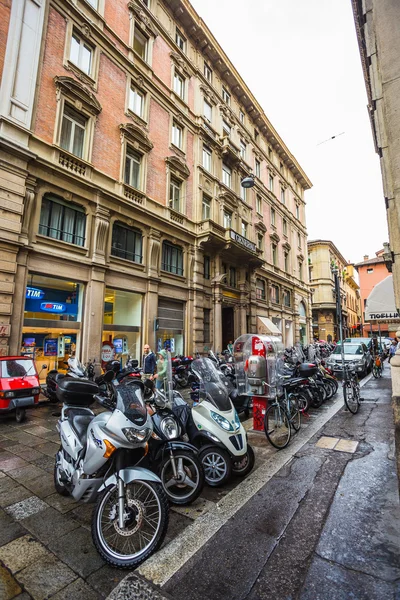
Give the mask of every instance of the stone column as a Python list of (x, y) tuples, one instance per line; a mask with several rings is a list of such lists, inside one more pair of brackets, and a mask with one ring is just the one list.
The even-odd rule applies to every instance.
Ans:
[(95, 359), (98, 364), (100, 359), (102, 340), (104, 313), (105, 277), (105, 270), (100, 267), (93, 267), (91, 273), (90, 281), (88, 282), (85, 295), (86, 299), (84, 307), (83, 318), (83, 324), (81, 332), (81, 343), (80, 360), (85, 363), (90, 359)]
[(13, 307), (12, 328), (10, 338), (10, 346), (9, 351), (11, 355), (19, 355), (20, 353), (22, 337), (22, 331), (24, 319), (25, 295), (25, 289), (27, 284), (28, 270), (28, 249), (21, 249), (17, 256), (17, 268), (15, 276), (14, 285)]
[(214, 295), (214, 324), (213, 347), (215, 349), (222, 349), (222, 298), (220, 294), (219, 286), (215, 288)]

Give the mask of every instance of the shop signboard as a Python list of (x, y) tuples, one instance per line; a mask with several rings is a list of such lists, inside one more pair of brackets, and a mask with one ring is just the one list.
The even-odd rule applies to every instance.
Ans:
[(27, 287), (26, 290), (26, 298), (38, 299), (39, 300), (43, 298), (45, 294), (46, 293), (42, 290), (37, 288), (31, 287)]
[(47, 356), (57, 356), (58, 350), (58, 339), (56, 338), (48, 338), (44, 340), (44, 355)]
[(170, 349), (171, 353), (174, 353), (175, 351), (175, 338), (170, 338)]
[(44, 302), (40, 304), (41, 311), (55, 313), (65, 313), (66, 311), (66, 304), (62, 303)]
[(117, 354), (121, 354), (123, 351), (123, 342), (122, 338), (114, 338), (113, 343), (115, 351)]
[(42, 302), (36, 299), (27, 298), (25, 304), (25, 311), (31, 312), (35, 313), (46, 312), (54, 314), (61, 314), (76, 315), (79, 313), (79, 309), (78, 304), (65, 302), (52, 301)]
[(113, 345), (107, 342), (103, 344), (101, 352), (101, 359), (103, 363), (106, 363), (110, 361), (114, 358), (115, 354), (115, 349)]

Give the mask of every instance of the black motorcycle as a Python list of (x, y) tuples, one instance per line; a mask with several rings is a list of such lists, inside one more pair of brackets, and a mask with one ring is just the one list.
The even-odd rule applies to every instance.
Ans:
[[(198, 498), (203, 488), (205, 479), (203, 466), (198, 456), (198, 451), (196, 447), (179, 439), (184, 432), (177, 418), (169, 407), (166, 396), (154, 389), (153, 381), (146, 380), (144, 386), (146, 403), (153, 422), (153, 432), (149, 442), (148, 453), (142, 463), (159, 475), (166, 493), (170, 502), (177, 505), (188, 505)], [(129, 377), (125, 377), (120, 381), (120, 385), (130, 385)]]

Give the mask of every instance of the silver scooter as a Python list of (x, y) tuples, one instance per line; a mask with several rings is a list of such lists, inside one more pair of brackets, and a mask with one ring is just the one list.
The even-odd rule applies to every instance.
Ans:
[[(96, 502), (92, 518), (92, 536), (95, 547), (104, 560), (115, 567), (135, 568), (158, 549), (164, 539), (168, 525), (169, 513), (168, 502), (159, 478), (149, 470), (137, 466), (147, 452), (147, 443), (153, 431), (152, 423), (144, 402), (144, 387), (142, 381), (136, 381), (125, 387), (112, 380), (114, 372), (109, 370), (98, 383), (100, 387), (94, 382), (66, 377), (59, 381), (57, 389), (58, 400), (64, 403), (57, 427), (62, 444), (56, 456), (54, 475), (55, 488), (58, 493), (85, 502)], [(107, 410), (96, 415), (89, 407), (97, 400)]]

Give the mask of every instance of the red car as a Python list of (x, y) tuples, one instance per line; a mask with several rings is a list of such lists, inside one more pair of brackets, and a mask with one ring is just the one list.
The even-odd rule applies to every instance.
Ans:
[(40, 387), (39, 378), (34, 361), (30, 357), (18, 356), (6, 356), (0, 358), (0, 415), (8, 412), (15, 411), (16, 421), (21, 422), (25, 419), (26, 413), (26, 407), (37, 405), (39, 401)]

